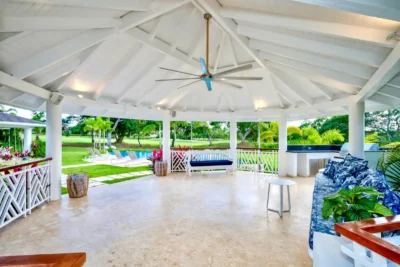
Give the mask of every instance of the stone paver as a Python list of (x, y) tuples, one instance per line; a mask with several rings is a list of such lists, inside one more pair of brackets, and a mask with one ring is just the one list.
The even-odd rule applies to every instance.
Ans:
[[(140, 172), (132, 172), (128, 173), (118, 174), (111, 175), (98, 177), (89, 179), (89, 188), (91, 187), (95, 187), (104, 185), (106, 184), (102, 182), (112, 180), (124, 178), (139, 176), (148, 175), (152, 175), (152, 171), (142, 171)], [(63, 174), (61, 178), (61, 186), (63, 187), (67, 187), (66, 181), (67, 177), (67, 175)]]

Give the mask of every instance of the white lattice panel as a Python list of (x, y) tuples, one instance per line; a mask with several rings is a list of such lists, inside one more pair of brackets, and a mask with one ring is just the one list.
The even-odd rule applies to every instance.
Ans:
[(28, 207), (30, 210), (39, 205), (45, 202), (50, 200), (50, 166), (51, 165), (47, 164), (42, 166), (28, 169), (28, 198), (29, 200)]
[(185, 172), (186, 170), (186, 151), (172, 151), (171, 154), (171, 165), (172, 163), (171, 170), (173, 172)]
[(247, 150), (237, 150), (238, 156), (238, 170), (247, 171), (254, 171), (256, 170), (260, 172), (275, 174), (277, 173), (278, 159), (278, 155), (277, 151), (273, 150), (269, 151)]
[(8, 224), (14, 220), (20, 217), (26, 215), (26, 171), (18, 171), (20, 172), (11, 173), (0, 177), (0, 228)]
[(49, 160), (46, 164), (34, 167), (24, 167), (17, 171), (13, 172), (12, 167), (10, 169), (11, 173), (0, 176), (0, 228), (20, 217), (30, 213), (33, 208), (45, 202), (50, 200), (50, 163)]

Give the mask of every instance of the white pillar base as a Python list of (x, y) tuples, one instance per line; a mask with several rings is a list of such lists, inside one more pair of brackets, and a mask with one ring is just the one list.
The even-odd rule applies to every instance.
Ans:
[(62, 134), (62, 104), (56, 105), (48, 100), (46, 103), (46, 158), (52, 158), (51, 165), (51, 200), (57, 200), (61, 198), (61, 180), (62, 172), (61, 174), (62, 158), (62, 140), (61, 142)]
[(28, 151), (30, 152), (31, 151), (32, 135), (32, 128), (25, 128), (24, 131), (24, 143), (23, 152)]
[(350, 102), (348, 106), (349, 108), (349, 153), (355, 157), (364, 158), (364, 149), (365, 127), (365, 102)]

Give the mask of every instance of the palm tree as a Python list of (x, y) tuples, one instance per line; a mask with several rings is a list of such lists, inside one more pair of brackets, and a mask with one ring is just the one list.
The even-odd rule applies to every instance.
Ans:
[[(40, 112), (36, 111), (32, 113), (32, 118), (30, 119), (37, 121), (44, 122), (46, 121), (45, 117), (45, 113), (44, 112)], [(34, 130), (36, 134), (36, 140), (39, 140), (39, 134), (41, 134), (43, 129), (43, 127), (35, 127)]]
[(83, 129), (84, 132), (88, 132), (90, 131), (92, 135), (92, 142), (95, 148), (95, 132), (97, 131), (97, 127), (96, 120), (93, 118), (89, 118), (84, 121), (84, 125), (85, 125)]
[(377, 165), (377, 169), (382, 171), (385, 175), (387, 179), (389, 184), (395, 192), (396, 191), (400, 191), (400, 144), (392, 149), (383, 154), (381, 158), (379, 160)]

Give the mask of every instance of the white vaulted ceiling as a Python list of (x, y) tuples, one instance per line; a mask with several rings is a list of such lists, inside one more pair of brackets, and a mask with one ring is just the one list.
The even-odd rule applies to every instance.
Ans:
[[(251, 0), (112, 0), (2, 0), (0, 4), (0, 81), (0, 102), (34, 110), (44, 110), (48, 92), (59, 92), (65, 96), (63, 107), (65, 113), (148, 119), (160, 119), (167, 110), (177, 111), (177, 119), (198, 120), (228, 119), (233, 113), (239, 120), (274, 119), (284, 109), (292, 120), (347, 113), (348, 101), (366, 101), (367, 110), (379, 110), (400, 106), (400, 53), (399, 36), (386, 41), (387, 36), (400, 30), (400, 2), (388, 0)], [(213, 73), (251, 63), (253, 68), (233, 76), (263, 76), (263, 81), (237, 81), (243, 88), (239, 90), (214, 82), (212, 92), (207, 91), (205, 84), (200, 82), (178, 90), (176, 88), (189, 82), (155, 82), (156, 79), (182, 78), (187, 76), (161, 70), (160, 67), (201, 74), (199, 58), (205, 58), (205, 22), (203, 15), (207, 12), (213, 15), (210, 31), (210, 69)], [(22, 80), (35, 86), (16, 85), (16, 80)]]

